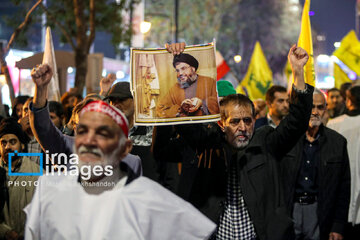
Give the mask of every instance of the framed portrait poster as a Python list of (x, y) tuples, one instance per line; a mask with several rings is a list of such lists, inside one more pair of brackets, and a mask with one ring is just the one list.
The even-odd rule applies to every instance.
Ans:
[(212, 122), (220, 120), (218, 98), (216, 84), (216, 75), (215, 48), (214, 43), (201, 45), (187, 46), (183, 53), (174, 56), (165, 49), (131, 49), (131, 89), (134, 97), (135, 111), (135, 125), (167, 125), (191, 123)]

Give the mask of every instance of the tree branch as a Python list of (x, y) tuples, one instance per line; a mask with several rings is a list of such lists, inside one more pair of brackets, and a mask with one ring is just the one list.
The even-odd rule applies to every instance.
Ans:
[(6, 56), (11, 46), (18, 35), (22, 30), (22, 29), (26, 27), (26, 26), (29, 22), (30, 21), (30, 17), (31, 13), (35, 10), (38, 5), (42, 3), (42, 0), (40, 0), (34, 4), (32, 8), (28, 11), (24, 20), (15, 30), (10, 39), (4, 51), (3, 52), (3, 56)]
[(90, 33), (87, 44), (87, 52), (89, 52), (91, 46), (95, 38), (95, 0), (90, 0), (90, 7), (89, 5), (90, 13), (89, 17), (90, 27)]
[(73, 49), (74, 51), (76, 48), (76, 47), (70, 35), (67, 31), (65, 27), (58, 21), (56, 19), (53, 14), (49, 12), (47, 8), (42, 3), (41, 5), (40, 5), (42, 9), (43, 9), (46, 14), (46, 16), (50, 18), (60, 29), (63, 34)]

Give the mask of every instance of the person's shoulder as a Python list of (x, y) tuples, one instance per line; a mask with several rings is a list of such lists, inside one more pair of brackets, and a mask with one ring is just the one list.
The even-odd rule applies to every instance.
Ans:
[(198, 76), (198, 81), (205, 81), (210, 82), (208, 81), (213, 82), (217, 83), (216, 82), (215, 79), (212, 78), (207, 76), (199, 75)]
[(176, 205), (177, 204), (183, 204), (188, 203), (158, 183), (146, 177), (142, 176), (134, 180), (125, 187), (124, 190), (127, 194), (128, 197), (141, 202), (145, 199), (151, 202), (160, 202), (172, 204)]
[(348, 118), (349, 118), (349, 116), (345, 114), (341, 115), (335, 118), (329, 120), (329, 123), (328, 121), (327, 126), (329, 126), (342, 123), (344, 121)]
[(134, 163), (141, 163), (141, 160), (139, 156), (138, 155), (134, 155), (130, 153), (128, 154), (124, 157), (122, 161), (123, 161), (127, 163), (133, 164)]
[(327, 137), (328, 137), (330, 142), (334, 142), (334, 141), (338, 143), (338, 142), (342, 141), (340, 142), (346, 142), (346, 138), (343, 135), (336, 131), (332, 129), (325, 126), (323, 126), (324, 128), (324, 132)]
[(267, 117), (263, 117), (258, 119), (255, 121), (255, 129), (259, 128), (263, 126), (267, 126), (268, 125), (268, 121)]

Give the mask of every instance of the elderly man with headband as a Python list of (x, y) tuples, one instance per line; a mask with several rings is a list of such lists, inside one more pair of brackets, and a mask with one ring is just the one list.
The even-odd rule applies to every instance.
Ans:
[[(215, 229), (215, 225), (191, 205), (146, 177), (136, 177), (126, 163), (121, 160), (131, 151), (132, 144), (128, 137), (128, 121), (122, 112), (114, 107), (102, 101), (93, 101), (86, 104), (79, 115), (79, 122), (76, 133), (74, 146), (79, 162), (76, 168), (59, 175), (41, 177), (32, 202), (25, 210), (27, 214), (27, 221), (25, 231), (25, 239), (207, 239)], [(49, 81), (52, 76), (45, 71), (41, 72), (34, 71), (32, 75), (34, 81)], [(90, 172), (90, 176), (86, 175)]]

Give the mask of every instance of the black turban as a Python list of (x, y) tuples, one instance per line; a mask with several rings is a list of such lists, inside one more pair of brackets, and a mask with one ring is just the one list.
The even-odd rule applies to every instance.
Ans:
[(197, 60), (192, 56), (190, 54), (182, 53), (178, 55), (176, 55), (174, 56), (173, 63), (174, 69), (176, 65), (176, 63), (181, 62), (182, 62), (186, 63), (195, 68), (195, 72), (197, 69), (199, 64)]
[(16, 135), (21, 143), (26, 144), (30, 139), (22, 129), (20, 124), (14, 118), (10, 117), (2, 120), (0, 124), (0, 138), (5, 135), (8, 134), (12, 134)]

